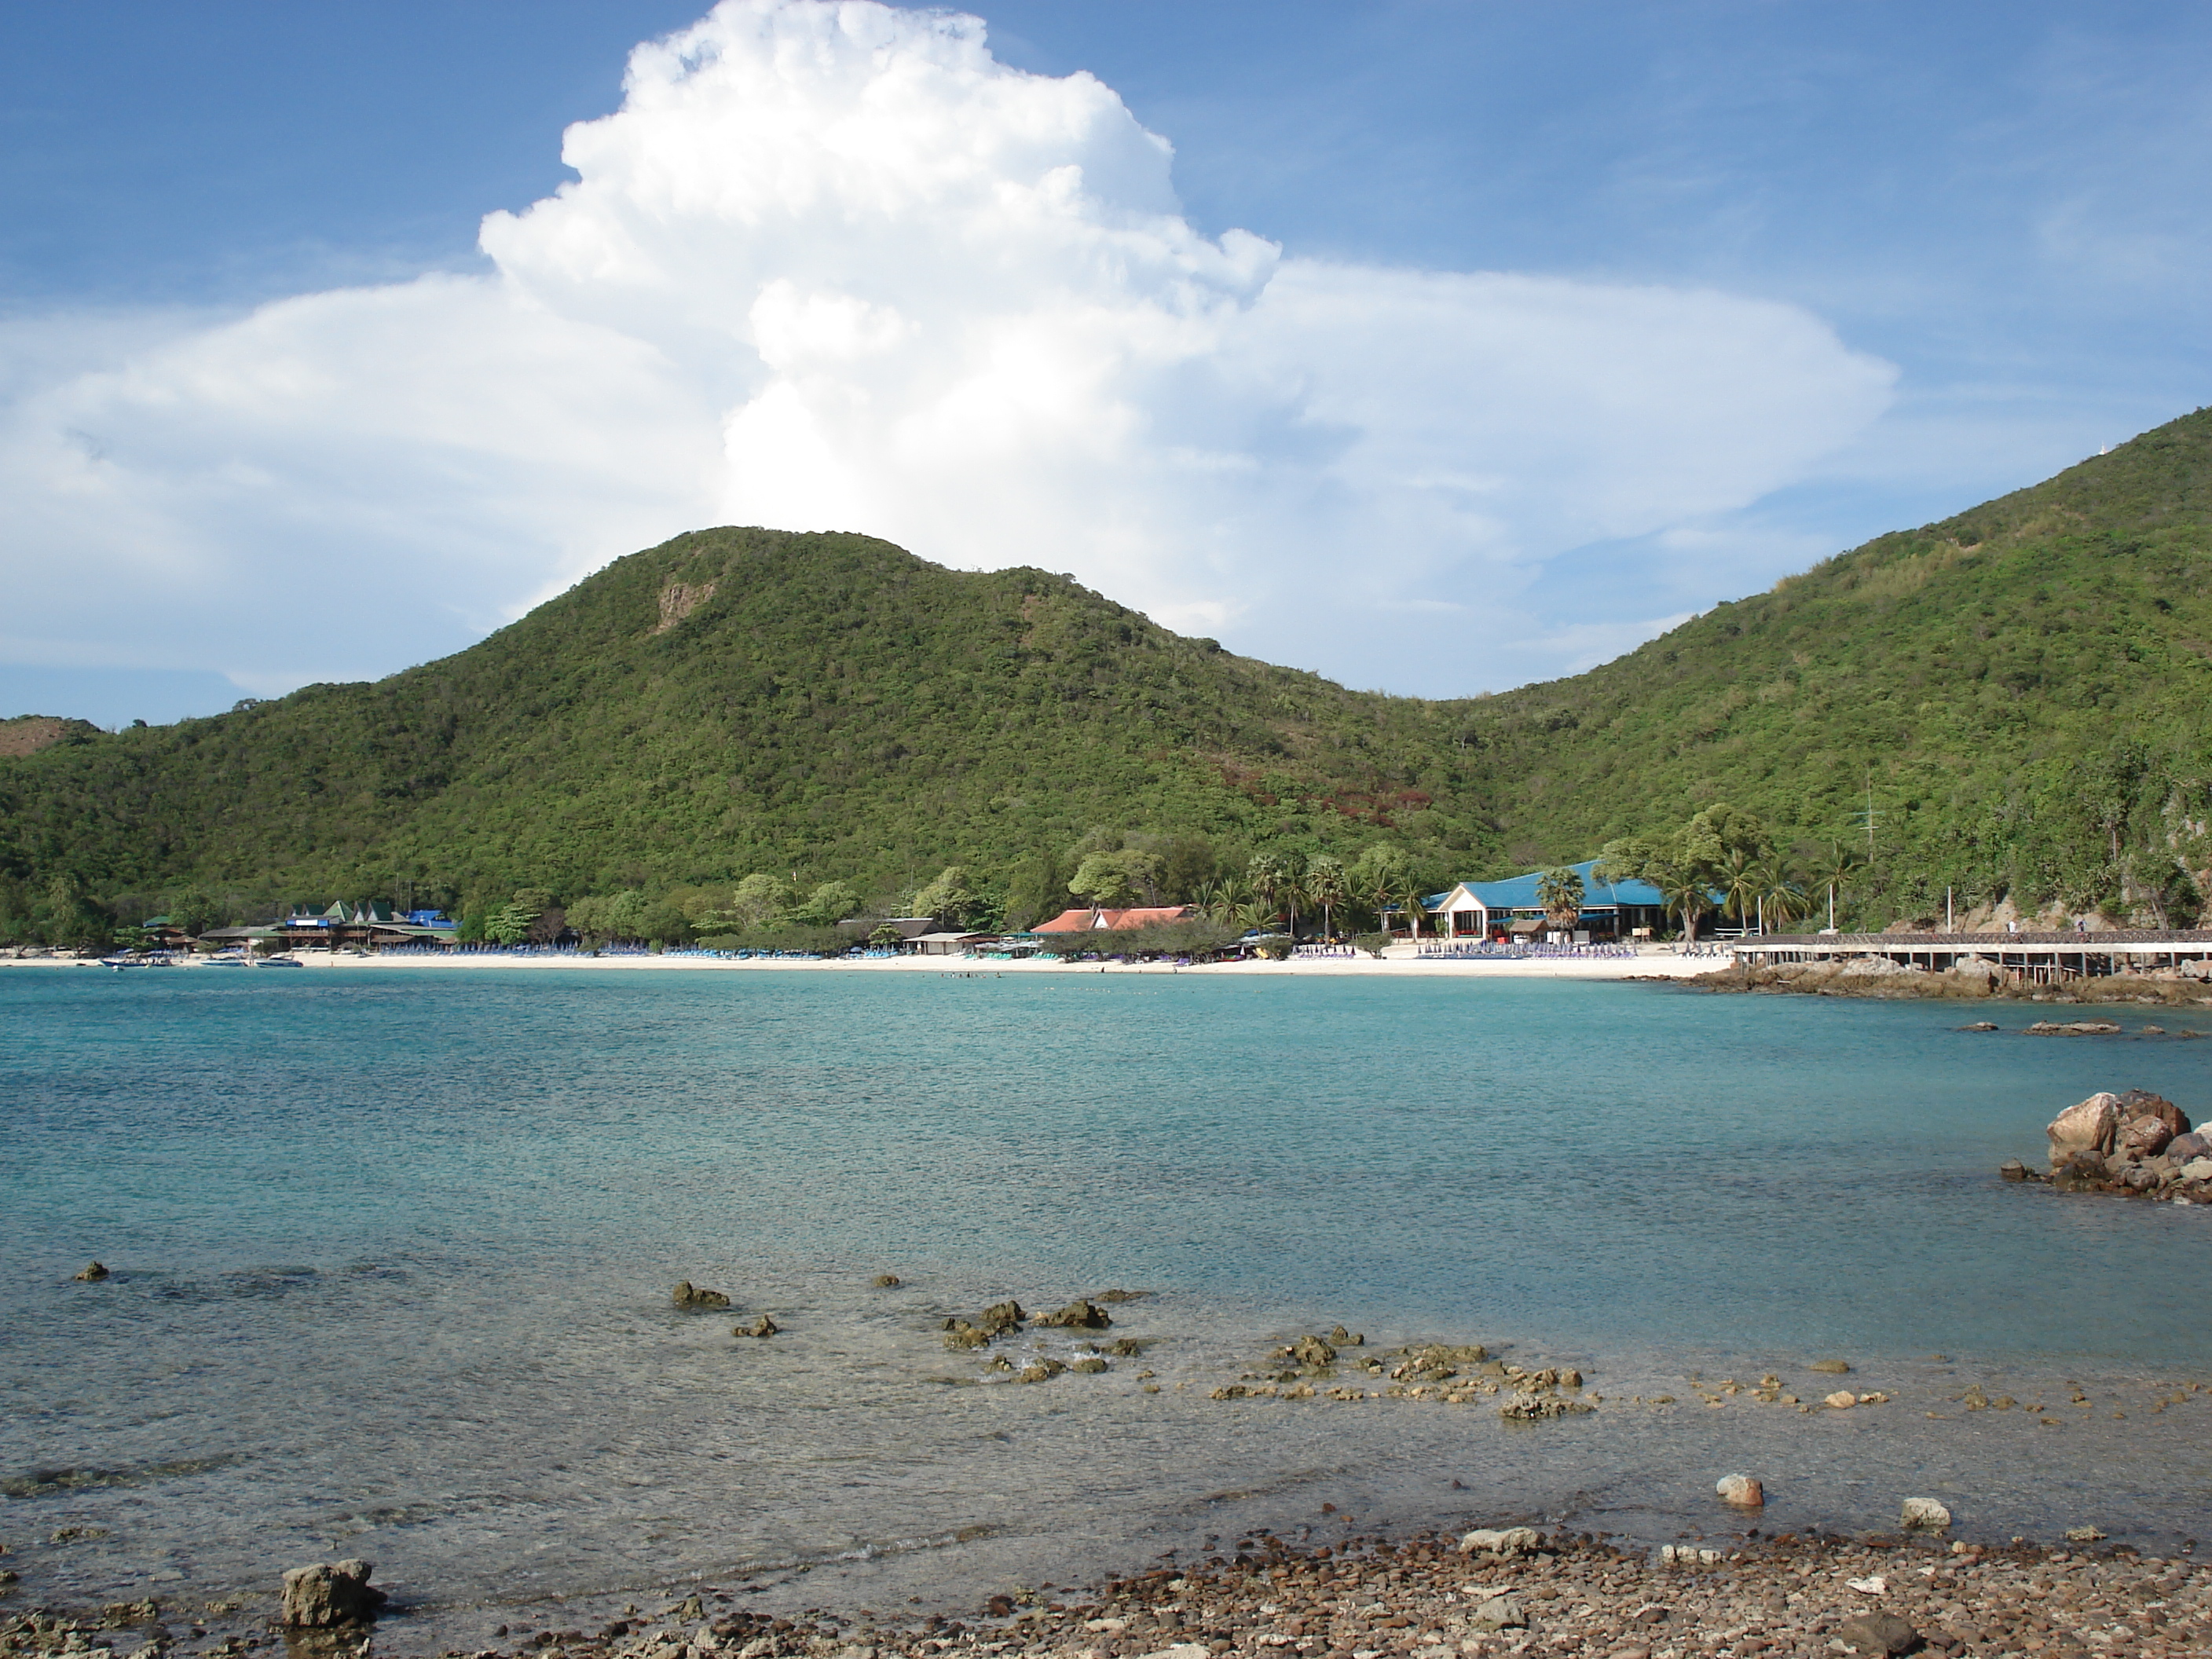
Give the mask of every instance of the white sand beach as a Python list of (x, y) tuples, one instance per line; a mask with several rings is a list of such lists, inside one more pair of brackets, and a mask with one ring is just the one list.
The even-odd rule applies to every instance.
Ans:
[[(1662, 945), (1633, 956), (1535, 957), (1522, 958), (1465, 958), (1418, 956), (1410, 947), (1395, 946), (1383, 957), (1304, 957), (1281, 962), (1258, 960), (1182, 966), (1163, 963), (1079, 963), (1051, 958), (1006, 959), (952, 956), (809, 959), (791, 957), (732, 958), (679, 952), (589, 956), (580, 953), (516, 954), (483, 952), (357, 954), (311, 950), (296, 953), (294, 959), (317, 971), (386, 971), (432, 969), (517, 969), (552, 972), (824, 972), (957, 975), (1111, 974), (1234, 975), (1288, 979), (1326, 975), (1583, 980), (1686, 979), (1728, 965), (1726, 955), (1680, 955)], [(0, 968), (100, 968), (94, 958), (0, 958)], [(204, 963), (185, 963), (167, 970), (240, 972), (235, 966), (211, 969)]]

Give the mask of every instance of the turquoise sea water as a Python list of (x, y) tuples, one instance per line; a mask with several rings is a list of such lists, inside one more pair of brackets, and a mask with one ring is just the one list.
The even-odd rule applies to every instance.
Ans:
[[(2081, 1493), (2149, 1539), (2186, 1529), (2212, 1497), (2196, 1401), (2144, 1427), (2154, 1393), (2212, 1375), (2200, 1290), (2212, 1267), (2212, 1209), (2066, 1198), (1995, 1178), (2057, 1109), (2098, 1088), (2154, 1088), (2200, 1116), (2212, 1105), (2212, 1042), (1963, 1034), (1955, 1006), (1701, 995), (1650, 986), (1392, 977), (423, 970), (0, 972), (2, 1541), (54, 1598), (256, 1584), (319, 1553), (368, 1553), (416, 1601), (425, 1641), (516, 1596), (617, 1595), (700, 1573), (781, 1595), (799, 1565), (878, 1600), (1051, 1577), (1339, 1507), (1406, 1523), (1510, 1510), (1658, 1534), (1698, 1524), (1715, 1473), (1764, 1458), (1776, 1523), (1873, 1526), (1893, 1516), (1897, 1486), (1953, 1484), (1964, 1524), (2016, 1531), (2069, 1522)], [(1635, 1408), (1518, 1432), (1462, 1408), (1206, 1401), (1284, 1334), (1342, 1322), (1382, 1343), (1441, 1337), (1579, 1363), (1603, 1392), (1650, 1394), (1837, 1352), (1911, 1399), (1887, 1415)], [(1008, 1294), (1043, 1308), (1115, 1285), (1157, 1293), (1117, 1310), (1118, 1329), (1159, 1344), (1109, 1375), (1021, 1388), (941, 1347), (937, 1323)], [(1949, 1425), (1943, 1395), (1973, 1379), (2062, 1400), (2078, 1380), (2100, 1403), (2056, 1431), (2018, 1414)], [(716, 1286), (786, 1328), (763, 1344), (667, 1306), (678, 1278)], [(106, 1528), (106, 1538), (46, 1546), (64, 1526)], [(70, 1282), (94, 1256), (117, 1270), (106, 1285)]]

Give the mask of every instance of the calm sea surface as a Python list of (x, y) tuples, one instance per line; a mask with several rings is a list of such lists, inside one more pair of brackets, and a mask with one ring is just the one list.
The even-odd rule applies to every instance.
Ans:
[[(2212, 1106), (2212, 1044), (2151, 1036), (2069, 1040), (1960, 1033), (1956, 1006), (1713, 997), (1646, 986), (1415, 978), (454, 970), (112, 973), (76, 969), (0, 972), (0, 1536), (35, 1601), (265, 1590), (283, 1567), (338, 1553), (368, 1555), (414, 1611), (393, 1640), (463, 1645), (495, 1615), (708, 1582), (795, 1605), (955, 1603), (1007, 1583), (1066, 1583), (1245, 1529), (1533, 1516), (1653, 1538), (1723, 1528), (1710, 1486), (1735, 1468), (1765, 1478), (1771, 1526), (1880, 1527), (1907, 1492), (1945, 1495), (1968, 1534), (2042, 1534), (2085, 1519), (2152, 1545), (2191, 1531), (2212, 1505), (2211, 1340), (2212, 1209), (2069, 1198), (1996, 1180), (2004, 1157), (2035, 1157), (2053, 1111), (2098, 1088), (2153, 1088), (2200, 1117)], [(1594, 1416), (1525, 1428), (1474, 1406), (1207, 1401), (1285, 1335), (1342, 1322), (1382, 1346), (1434, 1337), (1583, 1368), (1607, 1401)], [(1116, 1330), (1157, 1345), (1105, 1375), (1015, 1385), (941, 1346), (941, 1319), (1012, 1294), (1035, 1310), (1116, 1285), (1155, 1293), (1116, 1308)], [(1810, 1401), (1833, 1386), (1803, 1364), (1844, 1355), (1895, 1404), (1809, 1416), (1698, 1389), (1773, 1370)], [(729, 1316), (679, 1316), (667, 1287), (687, 1277), (732, 1296)], [(1955, 1398), (1972, 1381), (2042, 1410), (1966, 1413)], [(729, 1332), (766, 1310), (784, 1333), (763, 1343)], [(94, 1256), (116, 1271), (106, 1285), (70, 1280)], [(1015, 1345), (1073, 1358), (1063, 1333)]]

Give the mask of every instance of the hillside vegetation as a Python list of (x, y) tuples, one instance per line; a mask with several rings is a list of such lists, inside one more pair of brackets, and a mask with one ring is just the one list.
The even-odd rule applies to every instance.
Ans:
[(1065, 578), (1034, 569), (953, 573), (867, 537), (718, 528), (624, 558), (469, 650), (372, 684), (319, 685), (220, 716), (110, 734), (82, 730), (0, 768), (0, 872), (13, 879), (17, 915), (58, 904), (57, 880), (120, 904), (187, 884), (261, 900), (388, 896), (473, 905), (527, 886), (562, 897), (731, 883), (749, 872), (854, 882), (884, 907), (958, 862), (1006, 886), (1028, 859), (1029, 910), (1067, 899), (1062, 879), (1086, 847), (1130, 834), (1157, 848), (1182, 888), (1263, 844), (1352, 848), (1380, 836), (1419, 848), (1439, 869), (1498, 854), (1460, 750), (1467, 707), (1362, 694), (1175, 635)]
[(116, 732), (51, 720), (0, 746), (0, 933), (53, 933), (62, 915), (143, 912), (192, 888), (233, 911), (346, 896), (497, 907), (521, 889), (574, 899), (717, 893), (763, 872), (804, 893), (832, 881), (890, 910), (957, 864), (1000, 910), (1030, 915), (1059, 902), (1085, 855), (1128, 845), (1155, 859), (1157, 896), (1182, 898), (1260, 852), (1357, 858), (1387, 842), (1435, 884), (1583, 858), (1616, 837), (1660, 833), (1717, 800), (1758, 817), (1782, 848), (1856, 844), (1874, 853), (1845, 902), (1862, 923), (1999, 898), (2181, 921), (2194, 917), (2212, 855), (2212, 414), (2198, 411), (2038, 485), (1921, 530), (1893, 533), (1693, 621), (1596, 671), (1497, 696), (1440, 702), (1360, 693), (1176, 635), (1063, 577), (1035, 569), (953, 573), (865, 536), (709, 529), (622, 560), (471, 649), (372, 684), (320, 685), (212, 718)]
[(1947, 886), (1963, 908), (2008, 895), (2025, 911), (2049, 903), (2179, 920), (2194, 915), (2212, 842), (2212, 412), (2200, 410), (2032, 487), (1919, 530), (1888, 534), (1745, 600), (1724, 605), (1615, 661), (1576, 678), (1525, 688), (1480, 704), (1486, 791), (1511, 852), (1565, 850), (1680, 821), (1715, 799), (1759, 815), (1786, 840), (1867, 845), (1864, 814), (1872, 798), (1874, 862), (1856, 892), (1869, 918), (1941, 911)]

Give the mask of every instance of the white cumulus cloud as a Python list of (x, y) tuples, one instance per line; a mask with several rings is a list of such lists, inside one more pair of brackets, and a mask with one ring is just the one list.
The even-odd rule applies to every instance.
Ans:
[(1465, 690), (1523, 677), (1534, 641), (1578, 663), (1602, 624), (1543, 612), (1529, 592), (1547, 559), (1586, 544), (1693, 531), (1801, 479), (1882, 412), (1894, 375), (1802, 309), (1736, 295), (1522, 275), (1391, 270), (1297, 258), (1243, 230), (1207, 237), (1181, 215), (1168, 146), (1093, 76), (1041, 77), (997, 63), (977, 20), (842, 0), (726, 0), (694, 27), (635, 52), (620, 111), (569, 130), (562, 155), (579, 178), (523, 212), (484, 221), (491, 272), (304, 295), (216, 325), (181, 320), (161, 335), (88, 325), (73, 362), (69, 319), (0, 334), (0, 538), (15, 603), (0, 626), (0, 657), (21, 662), (215, 665), (252, 690), (381, 672), (462, 642), (614, 556), (706, 522), (867, 531), (958, 567), (1040, 564), (1239, 647), (1408, 691)]

